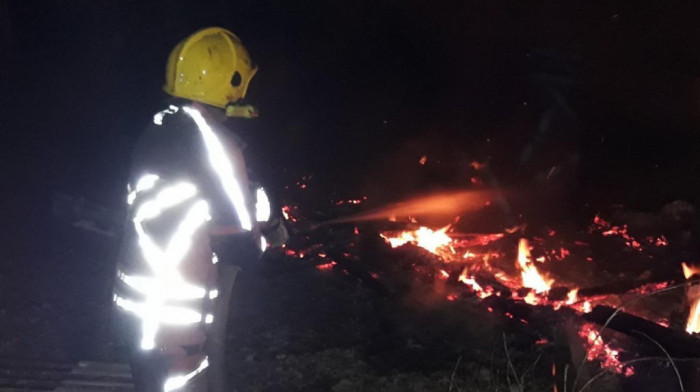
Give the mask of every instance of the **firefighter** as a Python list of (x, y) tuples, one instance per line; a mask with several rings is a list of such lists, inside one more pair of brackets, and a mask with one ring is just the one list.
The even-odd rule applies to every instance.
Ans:
[(239, 38), (228, 30), (213, 27), (198, 31), (180, 42), (171, 53), (167, 64), (164, 91), (171, 96), (140, 138), (133, 153), (127, 200), (129, 216), (118, 262), (114, 299), (117, 310), (119, 331), (129, 346), (133, 378), (137, 389), (144, 391), (206, 390), (218, 392), (225, 390), (224, 364), (226, 325), (229, 301), (234, 281), (239, 270), (258, 258), (267, 247), (280, 245), (287, 239), (287, 232), (279, 218), (272, 213), (265, 189), (253, 185), (246, 167), (240, 140), (223, 126), (223, 121), (229, 117), (252, 118), (258, 115), (253, 107), (242, 103), (250, 82), (257, 70)]

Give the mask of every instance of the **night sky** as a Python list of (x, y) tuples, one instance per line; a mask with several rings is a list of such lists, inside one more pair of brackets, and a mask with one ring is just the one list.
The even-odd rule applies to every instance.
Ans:
[[(0, 1), (0, 40), (3, 204), (2, 222), (17, 235), (40, 236), (41, 219), (49, 219), (49, 194), (57, 191), (92, 200), (109, 208), (121, 208), (129, 157), (136, 139), (166, 96), (161, 90), (166, 57), (177, 42), (199, 28), (218, 25), (237, 33), (261, 69), (249, 88), (248, 101), (260, 109), (261, 119), (233, 123), (233, 127), (249, 144), (250, 163), (279, 191), (297, 175), (314, 173), (319, 188), (330, 193), (373, 193), (382, 198), (398, 189), (413, 193), (434, 179), (454, 186), (453, 167), (491, 158), (495, 174), (507, 185), (536, 186), (538, 174), (557, 164), (577, 189), (576, 204), (604, 200), (652, 210), (678, 197), (698, 202), (697, 154), (700, 135), (700, 7), (677, 1), (367, 1), (52, 1)], [(416, 164), (423, 153), (441, 164), (429, 175), (395, 168)]]

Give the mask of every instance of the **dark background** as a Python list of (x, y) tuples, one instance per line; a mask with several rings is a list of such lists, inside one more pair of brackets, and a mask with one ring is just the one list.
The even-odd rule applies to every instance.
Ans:
[[(690, 185), (650, 198), (659, 203), (670, 197), (694, 197), (693, 176), (700, 111), (700, 46), (699, 7), (683, 2), (596, 1), (487, 2), (371, 1), (308, 1), (301, 4), (286, 1), (122, 2), (92, 1), (21, 2), (5, 1), (0, 4), (3, 83), (3, 170), (7, 170), (6, 189), (24, 199), (31, 191), (58, 188), (85, 196), (106, 205), (120, 204), (129, 154), (135, 139), (165, 96), (161, 91), (166, 56), (178, 41), (200, 27), (218, 25), (234, 30), (242, 39), (261, 68), (250, 89), (249, 101), (259, 107), (263, 118), (236, 126), (268, 176), (283, 168), (297, 167), (330, 178), (351, 182), (369, 173), (383, 158), (412, 140), (420, 139), (434, 155), (460, 149), (477, 159), (489, 156), (508, 169), (522, 169), (523, 148), (530, 142), (535, 146), (530, 163), (553, 151), (581, 155), (578, 176), (587, 183), (625, 189), (615, 182), (636, 178), (625, 185), (646, 191), (683, 183)], [(486, 138), (491, 138), (488, 152), (477, 151)], [(646, 188), (638, 179), (654, 185)]]
[[(235, 122), (234, 128), (249, 144), (250, 161), (277, 192), (302, 175), (313, 174), (316, 191), (326, 198), (367, 194), (382, 202), (436, 187), (460, 185), (471, 160), (490, 161), (492, 178), (502, 185), (537, 192), (554, 166), (564, 208), (576, 210), (618, 203), (652, 211), (677, 198), (698, 202), (700, 185), (697, 179), (700, 114), (700, 6), (681, 1), (598, 0), (488, 1), (51, 1), (0, 1), (0, 90), (2, 251), (11, 268), (35, 271), (47, 262), (70, 263), (70, 255), (55, 256), (76, 237), (61, 238), (61, 226), (52, 222), (51, 195), (59, 191), (116, 210), (122, 208), (131, 148), (165, 96), (161, 90), (166, 57), (177, 42), (199, 28), (218, 25), (237, 33), (261, 69), (249, 88), (248, 101), (260, 108), (261, 119)], [(430, 158), (425, 168), (416, 163), (423, 154)], [(104, 257), (111, 258), (113, 248), (105, 248)]]

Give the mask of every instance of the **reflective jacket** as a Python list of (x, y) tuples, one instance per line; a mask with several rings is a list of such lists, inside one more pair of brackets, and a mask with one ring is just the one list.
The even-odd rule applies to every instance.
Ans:
[(203, 106), (183, 101), (177, 101), (157, 114), (138, 142), (133, 154), (132, 171), (128, 187), (129, 218), (119, 259), (114, 299), (116, 305), (136, 320), (136, 337), (142, 350), (164, 349), (173, 341), (179, 347), (201, 344), (202, 334), (194, 332), (206, 328), (182, 328), (182, 326), (205, 326), (213, 322), (214, 301), (218, 294), (216, 272), (217, 255), (212, 252), (208, 230), (212, 224), (240, 228), (240, 235), (252, 240), (251, 244), (266, 246), (259, 234), (258, 224), (270, 220), (270, 206), (263, 189), (251, 189), (239, 140), (220, 124), (210, 118)]

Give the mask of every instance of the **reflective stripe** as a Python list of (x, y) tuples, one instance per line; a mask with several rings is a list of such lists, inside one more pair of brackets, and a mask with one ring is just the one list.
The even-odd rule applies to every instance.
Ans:
[(227, 156), (224, 147), (202, 115), (197, 109), (189, 107), (183, 107), (183, 110), (190, 115), (197, 125), (201, 134), (208, 153), (208, 158), (211, 165), (217, 175), (222, 186), (229, 200), (232, 204), (237, 214), (242, 228), (246, 230), (252, 230), (252, 223), (250, 215), (246, 207), (244, 193), (238, 178), (236, 178), (233, 162)]
[(163, 119), (166, 114), (172, 114), (176, 113), (179, 109), (177, 106), (171, 105), (170, 104), (169, 108), (155, 114), (153, 118), (153, 122), (157, 125), (162, 125), (162, 121)]
[(156, 195), (155, 199), (145, 202), (140, 206), (134, 219), (139, 221), (156, 218), (163, 210), (171, 208), (191, 198), (198, 192), (194, 185), (187, 183), (181, 183), (169, 187), (163, 190)]
[(267, 249), (268, 245), (268, 244), (265, 238), (261, 236), (261, 244), (260, 242), (261, 249), (263, 252)]
[(152, 278), (120, 275), (126, 285), (145, 295), (145, 302), (139, 303), (117, 297), (117, 305), (137, 315), (142, 321), (142, 334), (141, 347), (146, 350), (154, 348), (156, 335), (161, 324), (190, 324), (202, 322), (202, 315), (194, 310), (164, 304), (169, 299), (179, 299), (204, 298), (206, 290), (185, 282), (176, 268), (190, 249), (194, 233), (210, 218), (208, 204), (203, 200), (196, 200), (186, 213), (163, 251), (146, 232), (143, 223), (159, 216), (163, 211), (176, 206), (193, 198), (197, 193), (196, 187), (188, 183), (179, 183), (163, 189), (151, 199), (140, 204), (133, 221), (140, 248), (146, 262), (154, 274)]
[(261, 187), (256, 190), (256, 218), (257, 222), (267, 222), (270, 218), (271, 212), (271, 208), (269, 199), (263, 187)]
[[(201, 299), (206, 297), (206, 291), (204, 288), (183, 282), (165, 293), (165, 298), (171, 300), (182, 300)], [(153, 286), (153, 285), (158, 283), (157, 278), (153, 277), (137, 276), (133, 276), (120, 273), (118, 276), (121, 281), (136, 291), (143, 294), (148, 294)]]
[(184, 387), (187, 383), (191, 379), (206, 369), (209, 365), (208, 358), (205, 358), (197, 369), (185, 375), (180, 375), (171, 377), (166, 380), (163, 386), (163, 392), (169, 392)]
[(158, 175), (151, 174), (147, 174), (139, 178), (133, 191), (129, 185), (129, 193), (127, 199), (128, 205), (132, 205), (135, 200), (138, 193), (144, 191), (151, 189), (159, 179)]
[[(161, 324), (174, 325), (187, 325), (199, 323), (203, 320), (201, 313), (187, 308), (172, 306), (161, 306), (159, 309), (159, 321)], [(150, 311), (150, 305), (146, 302), (137, 302), (117, 296), (116, 295), (115, 304), (126, 311), (133, 313), (140, 318), (145, 318), (148, 311)]]

